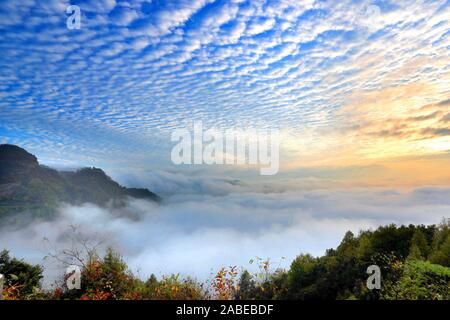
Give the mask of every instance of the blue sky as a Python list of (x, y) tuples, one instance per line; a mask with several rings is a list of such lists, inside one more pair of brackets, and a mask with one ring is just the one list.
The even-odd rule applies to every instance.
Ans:
[[(195, 119), (220, 128), (251, 126), (262, 128), (279, 128), (286, 131), (285, 159), (295, 159), (298, 154), (313, 153), (312, 163), (340, 145), (342, 154), (356, 153), (351, 147), (359, 143), (366, 148), (372, 131), (378, 129), (376, 120), (383, 123), (380, 113), (395, 110), (398, 115), (405, 111), (413, 117), (425, 105), (437, 105), (449, 97), (449, 1), (284, 1), (280, 0), (244, 1), (183, 0), (179, 1), (59, 0), (0, 0), (0, 65), (1, 69), (0, 96), (0, 140), (4, 142), (19, 144), (37, 154), (44, 162), (106, 166), (164, 166), (169, 163), (171, 129), (190, 125)], [(449, 108), (447, 104), (435, 108), (441, 117), (427, 127), (433, 133), (431, 146), (441, 151), (448, 150), (448, 122), (438, 122)], [(66, 9), (69, 4), (79, 5), (82, 15), (81, 30), (68, 30)], [(389, 155), (409, 155), (413, 150), (430, 151), (430, 142), (419, 146), (394, 139), (395, 149)], [(380, 103), (378, 108), (358, 109), (375, 98), (374, 94), (395, 98)], [(361, 133), (354, 123), (369, 123), (372, 129)], [(381, 146), (374, 149), (353, 157), (377, 153)], [(369, 118), (359, 118), (365, 111)]]

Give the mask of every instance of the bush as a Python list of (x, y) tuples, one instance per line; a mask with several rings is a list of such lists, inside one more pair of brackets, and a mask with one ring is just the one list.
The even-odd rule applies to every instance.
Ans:
[(27, 299), (40, 292), (40, 282), (43, 276), (42, 275), (43, 270), (41, 266), (37, 265), (32, 265), (20, 260), (10, 257), (9, 252), (4, 249), (0, 254), (0, 274), (5, 275), (4, 292), (5, 299)]
[[(402, 276), (393, 289), (396, 293), (395, 298), (405, 300), (446, 300), (450, 299), (450, 268), (445, 267), (433, 264), (429, 262), (416, 260), (410, 260), (405, 263)], [(394, 297), (388, 292), (384, 297), (388, 299)]]

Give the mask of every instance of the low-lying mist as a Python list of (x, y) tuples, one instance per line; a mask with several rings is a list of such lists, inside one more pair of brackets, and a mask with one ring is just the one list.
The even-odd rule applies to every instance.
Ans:
[[(62, 205), (58, 217), (52, 221), (34, 221), (24, 228), (15, 231), (4, 225), (0, 230), (0, 249), (6, 248), (16, 257), (45, 266), (45, 283), (49, 284), (63, 274), (64, 270), (58, 262), (42, 258), (54, 250), (68, 249), (73, 245), (72, 238), (74, 230), (85, 238), (103, 242), (99, 248), (101, 254), (109, 245), (122, 255), (132, 271), (145, 278), (153, 273), (159, 276), (164, 274), (177, 273), (203, 280), (208, 278), (222, 266), (235, 266), (253, 269), (248, 261), (254, 257), (269, 258), (273, 261), (273, 267), (287, 267), (295, 256), (301, 253), (309, 253), (322, 256), (326, 249), (338, 245), (345, 232), (350, 230), (356, 233), (360, 230), (392, 223), (401, 224), (428, 224), (439, 223), (442, 217), (448, 217), (450, 210), (450, 188), (425, 188), (410, 190), (371, 188), (296, 190), (272, 192), (266, 189), (255, 192), (240, 184), (224, 180), (218, 182), (215, 190), (213, 181), (206, 187), (197, 181), (190, 180), (192, 192), (177, 192), (172, 188), (161, 205), (141, 200), (130, 199), (124, 209), (107, 209), (88, 204), (79, 207)], [(190, 188), (186, 179), (182, 189)], [(172, 183), (171, 187), (180, 184)]]

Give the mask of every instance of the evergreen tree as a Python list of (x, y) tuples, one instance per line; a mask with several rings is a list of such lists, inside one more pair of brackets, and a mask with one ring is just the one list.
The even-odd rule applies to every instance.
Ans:
[(416, 229), (412, 237), (410, 250), (408, 258), (411, 259), (419, 260), (423, 260), (427, 257), (429, 250), (429, 248), (427, 240), (425, 235), (420, 229)]

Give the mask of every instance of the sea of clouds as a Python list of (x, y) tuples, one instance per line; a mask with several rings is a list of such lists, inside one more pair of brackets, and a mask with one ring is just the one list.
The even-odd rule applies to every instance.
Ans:
[(98, 250), (102, 254), (109, 245), (121, 254), (133, 272), (144, 278), (153, 273), (158, 275), (177, 273), (203, 280), (207, 279), (222, 266), (232, 266), (254, 269), (248, 260), (258, 257), (271, 259), (273, 268), (288, 267), (293, 258), (302, 252), (321, 256), (326, 249), (337, 246), (347, 230), (357, 233), (361, 230), (391, 223), (402, 224), (428, 224), (439, 223), (443, 217), (448, 217), (450, 210), (450, 188), (434, 187), (407, 189), (357, 187), (351, 188), (283, 188), (276, 186), (271, 190), (267, 185), (247, 183), (234, 179), (216, 177), (198, 178), (171, 172), (160, 172), (145, 177), (156, 190), (163, 194), (165, 200), (160, 205), (142, 200), (130, 200), (124, 209), (108, 209), (89, 204), (80, 207), (61, 205), (59, 217), (53, 221), (35, 221), (20, 229), (3, 226), (0, 233), (0, 247), (10, 250), (12, 255), (45, 266), (45, 283), (50, 284), (64, 272), (62, 265), (52, 259), (43, 259), (47, 254), (73, 248), (74, 233), (83, 238), (101, 242)]

